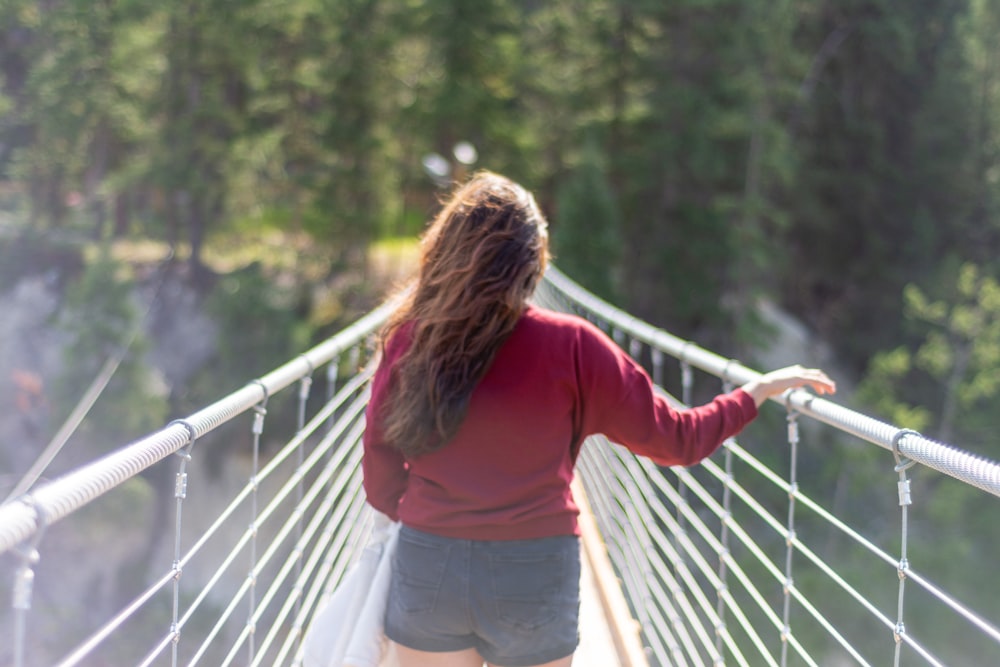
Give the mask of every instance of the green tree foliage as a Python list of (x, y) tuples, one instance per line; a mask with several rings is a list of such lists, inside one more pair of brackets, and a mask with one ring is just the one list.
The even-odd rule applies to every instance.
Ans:
[[(452, 179), (477, 166), (506, 172), (532, 188), (553, 220), (558, 252), (601, 292), (616, 287), (621, 306), (680, 333), (735, 353), (749, 337), (757, 297), (773, 295), (829, 339), (858, 377), (874, 354), (909, 342), (898, 293), (909, 283), (925, 290), (940, 263), (971, 261), (994, 274), (1000, 170), (998, 4), (987, 0), (823, 0), (819, 2), (708, 0), (556, 0), (549, 2), (426, 0), (267, 0), (153, 3), (146, 0), (36, 2), (7, 0), (0, 4), (0, 185), (31, 202), (25, 219), (36, 226), (167, 240), (204, 275), (204, 246), (264, 226), (310, 236), (329, 258), (331, 272), (364, 262), (366, 244), (384, 234), (414, 233), (435, 208), (439, 185), (421, 169), (423, 157), (436, 152), (450, 160)], [(479, 158), (471, 167), (452, 159), (456, 143), (474, 144)], [(581, 243), (589, 238), (615, 251), (600, 260)]]
[(620, 214), (595, 146), (584, 152), (581, 163), (559, 190), (557, 198), (557, 216), (553, 223), (552, 243), (555, 260), (562, 270), (566, 271), (593, 292), (612, 301), (618, 301), (613, 268), (618, 265), (621, 245), (620, 232)]
[(973, 74), (966, 53), (970, 4), (941, 0), (905, 4), (889, 0), (853, 0), (822, 3), (803, 29), (816, 50), (810, 74), (803, 87), (803, 110), (797, 115), (796, 136), (802, 155), (794, 190), (789, 191), (794, 220), (785, 237), (790, 273), (796, 279), (784, 281), (784, 296), (794, 309), (807, 315), (816, 328), (838, 342), (845, 359), (860, 371), (873, 350), (893, 347), (903, 334), (900, 293), (905, 284), (925, 282), (929, 268), (952, 253), (965, 254), (970, 179), (967, 174), (977, 171), (967, 138)]
[(905, 424), (947, 442), (958, 442), (969, 448), (994, 457), (1000, 454), (993, 445), (993, 436), (1000, 424), (992, 407), (1000, 393), (1000, 285), (996, 278), (970, 263), (964, 263), (944, 289), (937, 289), (932, 297), (915, 285), (908, 285), (903, 292), (906, 318), (922, 336), (914, 347), (901, 346), (874, 356), (859, 398), (895, 423)]

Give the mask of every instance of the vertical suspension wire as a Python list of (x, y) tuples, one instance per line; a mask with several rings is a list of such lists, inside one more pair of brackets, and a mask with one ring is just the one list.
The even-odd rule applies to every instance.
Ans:
[[(677, 506), (676, 517), (678, 525), (677, 551), (683, 557), (684, 550), (679, 548), (681, 539), (686, 533), (686, 519), (683, 512), (683, 508), (688, 505), (688, 490), (682, 475), (677, 476), (677, 487), (679, 498)], [(693, 369), (685, 357), (686, 350), (690, 343), (686, 343), (679, 358), (681, 375), (681, 400), (684, 405), (690, 407), (692, 399), (693, 387)]]
[(12, 599), (12, 604), (14, 631), (13, 640), (13, 667), (24, 667), (27, 648), (27, 634), (28, 616), (32, 607), (35, 575), (35, 567), (40, 560), (39, 544), (48, 524), (47, 515), (41, 506), (29, 496), (23, 500), (34, 506), (38, 528), (33, 538), (19, 549), (21, 564), (16, 568)]
[(652, 375), (653, 380), (656, 385), (662, 387), (663, 383), (663, 373), (665, 354), (659, 349), (655, 347), (651, 347)]
[(785, 581), (783, 587), (783, 606), (781, 638), (781, 667), (787, 666), (789, 638), (791, 634), (790, 621), (792, 589), (794, 585), (793, 574), (793, 556), (795, 547), (796, 533), (795, 513), (798, 488), (797, 481), (797, 467), (799, 436), (798, 412), (788, 406), (787, 410), (788, 440), (790, 451), (789, 493), (785, 564)]
[(196, 433), (193, 427), (185, 421), (181, 420), (177, 422), (186, 427), (189, 433), (189, 440), (187, 445), (176, 453), (181, 459), (175, 478), (175, 486), (174, 491), (175, 505), (174, 545), (172, 568), (172, 617), (170, 629), (171, 653), (171, 667), (177, 667), (180, 638), (179, 610), (180, 598), (180, 580), (182, 575), (181, 556), (181, 536), (183, 525), (183, 506), (186, 498), (187, 484), (187, 467), (192, 458), (192, 453), (196, 438)]
[[(723, 444), (724, 454), (724, 470), (722, 506), (723, 510), (720, 527), (720, 543), (721, 547), (719, 555), (718, 573), (719, 583), (717, 590), (716, 611), (718, 623), (715, 629), (716, 641), (716, 667), (721, 667), (724, 663), (725, 634), (727, 629), (726, 622), (726, 596), (728, 592), (728, 571), (727, 558), (730, 553), (729, 541), (730, 525), (732, 518), (732, 485), (734, 481), (733, 462), (733, 453), (730, 444), (734, 440), (731, 438)], [(732, 391), (735, 385), (729, 380), (724, 378), (722, 386), (723, 393), (728, 393)]]
[(899, 447), (900, 441), (907, 435), (921, 435), (915, 431), (908, 429), (900, 429), (893, 438), (892, 443), (893, 454), (896, 463), (894, 470), (898, 475), (897, 488), (899, 504), (901, 508), (901, 531), (900, 558), (897, 569), (898, 579), (897, 620), (893, 633), (895, 643), (893, 667), (899, 667), (900, 663), (902, 645), (905, 634), (904, 614), (905, 582), (909, 568), (908, 555), (908, 508), (912, 503), (911, 487), (906, 471), (916, 463), (904, 457), (901, 453)]
[(259, 483), (258, 479), (259, 467), (260, 441), (267, 412), (266, 407), (268, 399), (268, 392), (266, 387), (258, 381), (264, 392), (264, 398), (253, 408), (254, 414), (252, 426), (252, 465), (250, 483), (251, 492), (250, 496), (251, 518), (249, 529), (250, 539), (249, 547), (248, 594), (248, 615), (247, 619), (248, 641), (248, 664), (253, 664), (255, 660), (256, 646), (256, 585), (258, 521), (258, 501)]
[[(300, 380), (297, 410), (296, 432), (301, 433), (305, 427), (307, 403), (311, 392), (313, 368), (311, 361), (309, 373)], [(302, 541), (304, 526), (304, 516), (302, 512), (298, 512), (294, 539), (295, 549), (292, 556), (295, 560), (294, 577), (296, 582), (301, 582), (304, 552)], [(305, 477), (301, 474), (305, 463), (305, 442), (297, 448), (296, 472), (299, 476), (296, 491), (296, 511), (303, 506)], [(293, 609), (293, 618), (297, 618), (302, 606), (301, 595), (296, 595)]]
[[(341, 355), (338, 355), (330, 361), (327, 367), (326, 377), (327, 383), (325, 402), (328, 403), (333, 400), (336, 390), (338, 379), (339, 368), (341, 360)], [(333, 424), (336, 422), (332, 415), (327, 427), (327, 432), (333, 429)]]

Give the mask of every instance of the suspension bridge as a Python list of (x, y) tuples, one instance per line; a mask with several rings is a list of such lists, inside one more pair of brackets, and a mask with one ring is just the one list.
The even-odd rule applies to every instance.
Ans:
[[(582, 507), (584, 562), (578, 666), (756, 665), (1000, 665), (999, 613), (973, 609), (958, 591), (995, 586), (993, 574), (952, 563), (970, 586), (943, 586), (921, 569), (922, 555), (935, 551), (935, 541), (911, 531), (911, 515), (922, 506), (921, 479), (974, 491), (981, 512), (995, 512), (1000, 491), (1000, 464), (798, 390), (762, 408), (768, 451), (756, 454), (732, 438), (712, 457), (694, 468), (662, 469), (597, 436), (585, 444), (573, 490)], [(321, 344), (213, 404), (0, 506), (0, 590), (11, 601), (0, 630), (0, 665), (28, 665), (302, 665), (302, 637), (313, 615), (363, 549), (374, 522), (360, 486), (361, 441), (375, 334), (390, 311), (386, 304)], [(677, 403), (752, 380), (756, 371), (657, 329), (592, 296), (553, 267), (535, 296), (538, 304), (590, 318), (646, 366), (659, 387), (678, 386)], [(130, 481), (153, 474), (173, 478), (169, 517), (158, 548), (135, 571), (119, 574), (135, 584), (112, 607), (98, 603), (68, 619), (69, 596), (108, 599), (75, 581), (73, 568), (45, 569), (46, 560), (61, 549), (80, 548), (79, 560), (95, 560), (121, 536), (114, 528), (149, 520), (103, 509), (110, 498), (128, 506)], [(875, 448), (883, 465), (867, 475), (892, 501), (883, 508), (837, 512), (836, 493), (823, 486), (803, 488), (801, 471), (821, 468), (824, 447)], [(246, 444), (238, 480), (212, 471), (212, 450), (228, 440)], [(60, 534), (69, 525), (94, 526), (95, 511), (104, 518), (84, 548)]]

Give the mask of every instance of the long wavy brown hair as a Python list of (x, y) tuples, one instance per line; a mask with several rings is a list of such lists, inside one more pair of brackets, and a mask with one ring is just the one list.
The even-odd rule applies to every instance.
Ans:
[(380, 415), (385, 439), (409, 457), (440, 448), (452, 438), (465, 417), (471, 394), (520, 318), (545, 269), (549, 258), (547, 224), (531, 194), (518, 184), (498, 174), (482, 171), (454, 191), (421, 239), (421, 255), (417, 283), (382, 331), (382, 347), (406, 325), (411, 343), (393, 368), (389, 394)]

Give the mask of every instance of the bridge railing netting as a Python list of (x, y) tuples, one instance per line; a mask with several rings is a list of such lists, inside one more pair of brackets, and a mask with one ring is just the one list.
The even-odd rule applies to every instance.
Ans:
[[(298, 665), (301, 660), (301, 637), (314, 611), (359, 555), (372, 526), (361, 488), (360, 447), (375, 334), (391, 308), (385, 305), (317, 347), (200, 411), (0, 506), (0, 590), (12, 603), (0, 619), (0, 665)], [(1000, 465), (799, 391), (767, 409), (740, 441), (731, 440), (710, 459), (691, 469), (662, 469), (596, 436), (586, 445), (577, 469), (653, 665), (868, 665), (903, 664), (978, 665), (1000, 653), (997, 608), (973, 612), (953, 589), (936, 584), (918, 566), (935, 542), (911, 528), (910, 506), (920, 507), (921, 493), (910, 485), (917, 474), (976, 492), (984, 512), (995, 511), (1000, 489)], [(599, 300), (552, 268), (537, 295), (539, 304), (580, 314), (598, 324), (647, 366), (658, 385), (677, 386), (681, 402), (751, 380), (755, 371), (658, 330)], [(885, 486), (888, 503), (859, 509), (834, 483), (804, 489), (804, 482), (845, 478), (823, 473), (822, 447), (848, 447), (868, 452), (872, 443), (883, 449), (877, 471), (862, 457), (857, 474)], [(989, 584), (988, 574), (959, 561), (950, 569), (971, 583), (961, 591)]]

